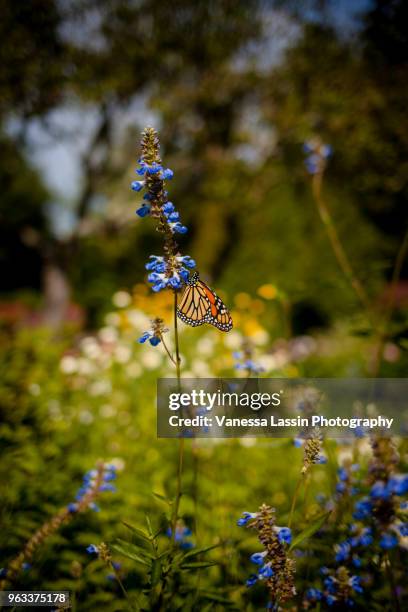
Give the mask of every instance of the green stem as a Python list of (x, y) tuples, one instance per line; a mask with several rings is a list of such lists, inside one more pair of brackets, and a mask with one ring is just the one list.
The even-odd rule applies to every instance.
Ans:
[(363, 286), (355, 274), (352, 266), (340, 239), (332, 217), (321, 193), (323, 173), (314, 174), (312, 181), (312, 190), (315, 202), (321, 219), (324, 225), (334, 253), (339, 265), (345, 276), (350, 283), (356, 295), (367, 313), (371, 323), (374, 327), (371, 317), (371, 307), (369, 299)]
[(172, 363), (176, 366), (176, 362), (172, 355), (171, 354), (166, 344), (164, 339), (163, 334), (160, 334), (160, 338), (162, 342), (164, 348)]
[(178, 295), (176, 291), (174, 291), (174, 323), (175, 345), (175, 351), (176, 355), (175, 358), (176, 374), (178, 382), (178, 386), (180, 390), (181, 371), (180, 364), (181, 363), (179, 347), (178, 324), (177, 310), (178, 300)]
[(130, 610), (135, 610), (135, 609), (125, 588), (119, 574), (117, 570), (114, 566), (112, 562), (110, 562), (110, 566), (121, 589), (123, 594), (125, 597), (129, 605)]
[[(182, 476), (183, 470), (184, 448), (184, 437), (179, 438), (178, 468), (177, 471), (177, 486), (176, 493), (173, 516), (172, 532), (174, 543), (176, 543), (176, 530), (179, 513), (179, 509), (182, 492)], [(178, 390), (181, 391), (181, 376), (179, 343), (178, 330), (177, 306), (178, 300), (177, 292), (174, 291), (174, 323), (175, 345), (175, 361)]]
[(296, 503), (300, 489), (304, 477), (305, 476), (301, 475), (298, 480), (296, 486), (293, 497), (290, 512), (288, 524), (288, 527), (291, 528), (292, 521)]

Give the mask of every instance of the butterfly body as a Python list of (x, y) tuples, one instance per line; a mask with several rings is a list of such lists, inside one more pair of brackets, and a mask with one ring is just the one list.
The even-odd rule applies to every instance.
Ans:
[(230, 331), (233, 325), (232, 319), (228, 310), (220, 298), (204, 282), (200, 280), (198, 273), (194, 272), (188, 280), (177, 311), (178, 317), (185, 323), (192, 326), (199, 326), (205, 323), (208, 323), (225, 332)]

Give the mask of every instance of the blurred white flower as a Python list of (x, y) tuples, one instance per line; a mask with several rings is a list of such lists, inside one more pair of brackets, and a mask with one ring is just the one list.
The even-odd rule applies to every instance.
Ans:
[(104, 404), (100, 407), (99, 412), (100, 416), (104, 418), (110, 418), (116, 415), (116, 408), (109, 404)]
[(60, 403), (56, 400), (50, 400), (48, 403), (48, 413), (50, 417), (51, 418), (55, 420), (60, 420), (62, 419), (62, 415), (60, 407)]
[(118, 471), (123, 471), (123, 470), (125, 466), (125, 462), (122, 458), (118, 457), (115, 457), (110, 460), (106, 463), (114, 465)]
[(136, 378), (140, 376), (142, 372), (142, 369), (139, 363), (135, 362), (130, 362), (126, 368), (126, 375), (132, 378)]
[(251, 340), (255, 345), (262, 346), (268, 343), (269, 339), (269, 335), (267, 331), (262, 329), (258, 329), (255, 333), (251, 335)]
[(32, 383), (29, 387), (29, 391), (32, 395), (37, 396), (40, 394), (41, 390), (40, 386), (36, 383)]
[(83, 424), (87, 425), (91, 424), (94, 420), (93, 414), (88, 410), (81, 410), (78, 416), (79, 421)]
[(240, 444), (245, 447), (252, 447), (256, 445), (257, 441), (257, 439), (253, 437), (245, 437), (239, 439)]
[(105, 326), (98, 332), (99, 338), (100, 338), (102, 342), (109, 343), (115, 343), (118, 337), (118, 333), (116, 329), (114, 327), (110, 326)]
[(262, 367), (263, 367), (265, 371), (269, 372), (273, 370), (277, 369), (277, 362), (274, 356), (270, 355), (266, 354), (268, 355), (261, 355), (257, 360)]
[(211, 355), (214, 349), (214, 341), (209, 337), (207, 336), (203, 336), (205, 337), (200, 338), (197, 343), (197, 352), (201, 355), (206, 356)]
[(241, 347), (242, 341), (242, 335), (238, 332), (234, 330), (233, 330), (227, 334), (226, 335), (224, 340), (225, 346), (226, 346), (231, 349), (238, 349)]
[(162, 354), (155, 349), (152, 348), (152, 350), (146, 349), (141, 355), (140, 359), (142, 363), (146, 369), (151, 370), (158, 368), (162, 362)]
[(112, 387), (110, 381), (106, 380), (97, 380), (90, 385), (89, 390), (90, 394), (93, 396), (98, 396), (110, 393), (112, 389)]
[(290, 350), (291, 356), (293, 360), (300, 360), (306, 358), (310, 353), (314, 351), (316, 347), (316, 343), (315, 339), (309, 336), (300, 336), (293, 339), (290, 343)]
[(82, 357), (77, 360), (77, 371), (79, 374), (86, 375), (90, 375), (96, 372), (96, 370), (95, 366), (88, 358)]
[(77, 360), (76, 358), (72, 356), (67, 355), (63, 357), (62, 358), (60, 362), (60, 368), (63, 373), (67, 374), (71, 374), (77, 371), (78, 365)]
[(97, 341), (94, 337), (89, 336), (82, 339), (80, 343), (80, 347), (87, 357), (91, 358), (96, 358), (100, 355), (101, 351), (101, 347)]
[(349, 447), (343, 447), (339, 449), (338, 454), (338, 461), (339, 465), (343, 465), (348, 463), (353, 462), (353, 448)]
[(114, 356), (118, 362), (123, 364), (128, 362), (131, 358), (132, 352), (130, 347), (125, 345), (120, 345), (118, 346), (117, 346), (114, 352)]
[(194, 374), (196, 377), (209, 378), (211, 377), (211, 373), (209, 368), (206, 362), (203, 361), (198, 359), (195, 359), (191, 364), (191, 369)]
[(104, 320), (107, 326), (111, 326), (116, 327), (120, 324), (121, 319), (119, 314), (115, 312), (111, 312), (106, 315)]
[(134, 328), (142, 331), (145, 330), (150, 323), (150, 319), (141, 311), (135, 309), (131, 309), (126, 312), (127, 318), (129, 322)]
[(124, 308), (130, 305), (132, 299), (129, 293), (125, 291), (121, 290), (121, 291), (116, 292), (113, 296), (112, 300), (114, 305), (119, 308)]
[(289, 355), (288, 351), (284, 348), (283, 347), (274, 351), (273, 356), (273, 357), (275, 361), (275, 368), (279, 369), (286, 365), (289, 361)]

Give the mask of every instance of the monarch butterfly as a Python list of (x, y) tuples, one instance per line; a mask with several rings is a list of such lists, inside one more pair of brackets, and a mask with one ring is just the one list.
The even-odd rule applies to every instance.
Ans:
[(198, 326), (207, 323), (212, 324), (220, 330), (226, 332), (230, 331), (233, 325), (232, 319), (228, 310), (222, 301), (204, 282), (199, 279), (199, 274), (195, 271), (187, 281), (187, 285), (182, 296), (177, 312), (178, 317), (184, 322), (192, 326)]

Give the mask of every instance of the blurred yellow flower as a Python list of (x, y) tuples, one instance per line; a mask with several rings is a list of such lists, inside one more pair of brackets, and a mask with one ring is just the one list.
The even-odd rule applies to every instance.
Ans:
[(234, 301), (237, 308), (244, 309), (250, 307), (252, 302), (251, 296), (247, 293), (243, 292), (241, 292), (235, 295)]
[(274, 285), (270, 284), (264, 284), (258, 288), (257, 292), (262, 298), (270, 300), (276, 299), (278, 294), (277, 288)]

